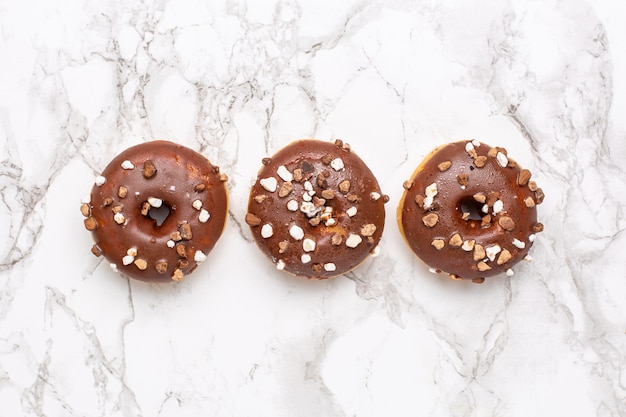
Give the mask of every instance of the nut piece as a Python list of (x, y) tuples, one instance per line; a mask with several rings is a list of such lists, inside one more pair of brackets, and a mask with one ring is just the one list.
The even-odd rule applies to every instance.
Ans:
[(279, 253), (282, 254), (287, 250), (289, 246), (289, 242), (287, 241), (280, 241), (278, 247), (279, 245)]
[(532, 197), (529, 196), (524, 199), (524, 202), (527, 208), (532, 208), (536, 206), (535, 202)]
[(261, 219), (257, 216), (251, 213), (247, 213), (245, 217), (245, 222), (250, 226), (257, 226), (261, 223)]
[(430, 213), (422, 217), (422, 221), (425, 226), (431, 228), (435, 226), (437, 224), (438, 220), (438, 215), (435, 213)]
[(185, 244), (178, 244), (176, 247), (176, 251), (178, 255), (184, 258), (187, 258), (186, 249), (186, 248)]
[(530, 171), (526, 169), (522, 169), (518, 175), (517, 183), (521, 186), (525, 186), (527, 184), (531, 177), (531, 173)]
[(202, 192), (206, 189), (206, 185), (203, 183), (199, 183), (194, 187), (194, 191), (198, 192)]
[(181, 231), (175, 231), (170, 234), (170, 238), (175, 242), (181, 241), (182, 240), (182, 236), (180, 232)]
[(510, 231), (514, 229), (515, 228), (515, 224), (511, 217), (506, 216), (502, 216), (504, 217), (499, 218), (498, 223), (504, 230)]
[(124, 198), (127, 196), (128, 190), (126, 187), (122, 186), (120, 186), (118, 190), (118, 197), (120, 198)]
[(452, 163), (451, 161), (445, 161), (437, 165), (439, 171), (443, 172), (447, 170), (451, 167)]
[(462, 240), (461, 236), (457, 233), (450, 238), (449, 242), (448, 242), (450, 246), (455, 247), (461, 247), (463, 243), (463, 238)]
[(150, 203), (148, 203), (147, 201), (143, 203), (141, 209), (141, 214), (144, 216), (148, 216), (149, 211), (151, 207)]
[(90, 213), (90, 208), (88, 204), (84, 203), (80, 205), (80, 209), (81, 213), (84, 217), (88, 217)]
[(497, 260), (497, 264), (500, 265), (501, 265), (509, 261), (512, 257), (511, 253), (506, 249), (503, 249), (500, 253)]
[(293, 188), (293, 186), (291, 182), (287, 181), (282, 184), (279, 190), (279, 197), (283, 198), (290, 194)]
[(478, 278), (474, 278), (473, 277), (472, 282), (479, 284), (482, 284), (485, 280), (485, 278), (481, 277), (476, 277)]
[(175, 281), (179, 282), (183, 280), (184, 276), (184, 274), (181, 269), (176, 269), (173, 273), (171, 277), (172, 280)]
[(544, 229), (544, 225), (541, 223), (535, 223), (535, 225), (533, 225), (533, 232), (536, 233), (542, 232)]
[(336, 233), (332, 235), (331, 240), (332, 245), (338, 246), (341, 245), (343, 239), (341, 235), (337, 233)]
[(373, 224), (365, 224), (367, 225), (362, 226), (360, 232), (361, 235), (365, 237), (373, 236), (376, 230), (376, 226)]
[(97, 223), (95, 219), (93, 217), (89, 217), (84, 220), (84, 225), (87, 230), (92, 231), (96, 229), (97, 227)]
[(102, 254), (101, 248), (96, 244), (94, 244), (91, 249), (92, 254), (96, 256), (97, 257), (101, 256)]
[(167, 272), (168, 264), (166, 261), (163, 261), (156, 263), (155, 268), (160, 275), (164, 274)]
[(345, 180), (340, 183), (339, 184), (339, 189), (341, 193), (346, 194), (349, 192), (350, 188), (351, 185), (349, 180)]
[(480, 203), (485, 203), (486, 201), (486, 196), (482, 193), (477, 193), (473, 195), (474, 200)]
[(260, 204), (261, 203), (267, 198), (267, 195), (263, 194), (259, 195), (256, 195), (254, 198), (254, 200), (255, 202)]
[(193, 235), (192, 234), (191, 226), (190, 226), (188, 222), (184, 221), (179, 224), (179, 228), (181, 233), (181, 236), (183, 240), (191, 240)]
[(481, 168), (485, 166), (487, 159), (487, 157), (483, 155), (482, 155), (475, 158), (474, 163), (476, 167)]
[(327, 190), (323, 190), (321, 194), (323, 198), (329, 200), (329, 199), (333, 199), (335, 195), (334, 196), (334, 191), (330, 189), (325, 189)]
[(486, 254), (483, 246), (475, 243), (474, 248), (473, 257), (474, 261), (480, 261), (480, 260), (485, 258)]
[(488, 264), (482, 261), (477, 264), (477, 266), (478, 270), (482, 272), (492, 269), (491, 268)]
[(139, 269), (141, 270), (145, 270), (147, 267), (147, 262), (143, 259), (136, 259), (134, 262), (135, 266)]
[(407, 189), (405, 190), (410, 190), (414, 184), (414, 182), (410, 180), (406, 180), (403, 184), (403, 188)]
[(142, 173), (145, 178), (149, 178), (153, 177), (156, 173), (157, 171), (154, 164), (151, 160), (148, 160), (144, 162)]
[(437, 250), (441, 250), (445, 245), (445, 241), (441, 239), (436, 239), (431, 242), (431, 245), (435, 247)]
[(469, 183), (469, 175), (464, 173), (457, 176), (457, 182), (464, 188), (465, 186), (466, 188)]

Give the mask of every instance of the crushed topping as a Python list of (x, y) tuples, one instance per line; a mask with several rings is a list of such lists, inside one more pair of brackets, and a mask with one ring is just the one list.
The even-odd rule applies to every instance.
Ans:
[(505, 271), (506, 275), (506, 276), (510, 277), (514, 275), (514, 271), (510, 268)]
[(184, 274), (182, 270), (178, 268), (173, 272), (173, 273), (171, 277), (172, 280), (175, 281), (179, 282), (183, 280), (184, 278)]
[(370, 195), (370, 199), (373, 201), (377, 201), (381, 196), (378, 192), (371, 192)]
[(486, 196), (482, 193), (477, 193), (473, 195), (474, 200), (480, 203), (485, 203), (486, 201)]
[(298, 207), (298, 202), (295, 200), (291, 200), (287, 202), (287, 207), (289, 211), (297, 211), (299, 206)]
[(449, 240), (448, 244), (453, 247), (461, 247), (463, 243), (463, 239), (461, 237), (458, 233), (455, 233)]
[(479, 156), (474, 159), (474, 165), (479, 168), (483, 168), (485, 166), (487, 159), (487, 157), (483, 155)]
[(359, 235), (351, 233), (346, 240), (346, 246), (347, 246), (351, 248), (356, 248), (362, 241), (362, 239)]
[(304, 238), (304, 232), (302, 228), (294, 224), (290, 227), (289, 232), (290, 236), (296, 240), (300, 240)]
[(528, 238), (529, 242), (531, 242), (531, 243), (535, 241), (536, 237), (536, 235), (534, 234), (530, 234)]
[(201, 251), (197, 250), (194, 255), (194, 261), (198, 262), (196, 263), (201, 263), (205, 261), (207, 258), (207, 256)]
[(499, 165), (504, 168), (505, 167), (508, 165), (508, 160), (507, 156), (503, 153), (501, 152), (497, 152), (496, 157), (496, 159)]
[(191, 240), (192, 238), (192, 232), (191, 227), (188, 222), (184, 221), (179, 223), (179, 229), (181, 236), (182, 240)]
[(433, 183), (426, 187), (425, 192), (425, 196), (428, 197), (434, 197), (436, 196), (438, 192), (436, 183)]
[(203, 209), (200, 212), (200, 213), (198, 218), (201, 223), (205, 223), (209, 220), (210, 216), (210, 214), (207, 210)]
[(523, 169), (519, 172), (517, 181), (518, 185), (523, 186), (527, 184), (531, 177), (531, 173), (528, 169)]
[(167, 241), (166, 244), (169, 248), (174, 248), (175, 244), (175, 241), (171, 239)]
[(478, 244), (474, 244), (474, 250), (473, 257), (474, 261), (478, 261), (485, 258), (486, 257), (486, 253), (483, 246)]
[(315, 250), (316, 246), (316, 242), (313, 240), (309, 238), (305, 238), (303, 242), (303, 250), (306, 252), (311, 252)]
[(149, 204), (153, 207), (157, 208), (161, 207), (163, 202), (161, 199), (153, 197), (149, 197), (147, 200)]
[(303, 254), (301, 257), (301, 262), (304, 264), (306, 264), (310, 262), (311, 260), (311, 256), (308, 254)]
[(499, 200), (499, 199), (495, 201), (493, 205), (493, 214), (495, 215), (503, 211), (503, 204), (502, 200)]
[(506, 249), (503, 249), (500, 254), (498, 258), (497, 263), (499, 265), (501, 265), (507, 262), (512, 258), (512, 254)]
[(431, 228), (435, 226), (438, 222), (439, 218), (437, 214), (435, 213), (430, 213), (422, 217), (422, 221), (425, 226)]
[(143, 259), (137, 259), (134, 261), (134, 265), (140, 270), (145, 270), (147, 267), (147, 261)]
[(127, 196), (128, 190), (126, 187), (122, 186), (121, 185), (118, 189), (118, 197), (120, 198), (124, 198)]
[(469, 240), (465, 240), (462, 245), (461, 248), (465, 251), (472, 251), (475, 245), (475, 240), (471, 240), (471, 239)]
[(134, 256), (128, 255), (127, 255), (122, 258), (122, 264), (126, 266), (132, 264), (134, 260)]
[(350, 217), (354, 217), (357, 213), (357, 208), (355, 206), (351, 206), (350, 208), (346, 210), (346, 214)]
[(124, 224), (126, 220), (124, 216), (121, 212), (118, 212), (114, 214), (114, 221), (118, 224)]
[(445, 241), (442, 239), (434, 239), (430, 244), (438, 250), (441, 250), (445, 245)]
[(199, 210), (201, 209), (203, 205), (201, 200), (197, 199), (193, 201), (192, 206), (194, 209)]
[(289, 242), (284, 240), (280, 242), (279, 242), (278, 246), (279, 248), (279, 252), (280, 254), (285, 253), (289, 246)]
[(106, 178), (102, 176), (97, 176), (95, 179), (95, 185), (97, 186), (101, 186), (106, 183)]
[(447, 170), (451, 167), (452, 163), (451, 161), (445, 161), (437, 165), (439, 171), (443, 172)]
[(168, 264), (166, 261), (162, 261), (155, 264), (155, 268), (160, 275), (164, 274), (167, 272)]
[(351, 185), (349, 180), (345, 180), (339, 183), (339, 189), (343, 194), (347, 194), (349, 192), (350, 188)]
[(285, 197), (290, 194), (293, 188), (293, 186), (291, 182), (284, 182), (281, 186), (279, 190), (279, 197), (281, 198)]
[(501, 247), (497, 244), (494, 245), (489, 247), (485, 248), (486, 255), (489, 260), (493, 262), (494, 261), (497, 254), (501, 252)]
[(261, 203), (267, 198), (267, 195), (261, 194), (263, 195), (256, 195), (254, 198), (255, 202), (260, 204)]
[(293, 174), (284, 166), (282, 165), (278, 167), (277, 171), (277, 175), (286, 182), (290, 182), (293, 181)]
[(519, 249), (524, 249), (526, 245), (525, 242), (521, 241), (516, 238), (514, 238), (512, 242), (513, 245)]
[(272, 236), (273, 234), (273, 229), (271, 225), (269, 224), (264, 224), (261, 229), (261, 236), (264, 238), (268, 238)]
[(336, 171), (340, 171), (340, 170), (344, 169), (344, 164), (342, 159), (340, 158), (335, 158), (330, 162), (330, 166)]
[(505, 230), (510, 231), (514, 229), (515, 228), (515, 224), (512, 218), (507, 216), (502, 217), (498, 219), (498, 224)]
[(533, 198), (529, 196), (524, 199), (524, 202), (527, 208), (531, 208), (535, 207), (536, 204)]
[(80, 205), (80, 209), (81, 213), (84, 217), (88, 217), (90, 213), (90, 208), (88, 204), (84, 203)]
[(373, 224), (367, 224), (361, 227), (360, 233), (362, 236), (367, 237), (373, 236), (376, 230), (376, 226)]
[(134, 164), (129, 160), (126, 160), (121, 163), (121, 167), (126, 170), (131, 170), (135, 168)]
[(275, 192), (277, 187), (277, 180), (273, 177), (267, 177), (269, 178), (264, 178), (259, 181), (260, 184), (266, 191), (271, 192)]
[(341, 235), (337, 233), (334, 233), (331, 238), (331, 244), (335, 246), (339, 246), (342, 242), (343, 239)]
[(483, 272), (491, 269), (491, 267), (487, 264), (484, 262), (482, 261), (477, 264), (478, 271)]
[(324, 269), (328, 272), (332, 272), (336, 270), (336, 265), (333, 263), (328, 263), (324, 264)]
[(469, 178), (468, 174), (464, 173), (463, 174), (459, 174), (457, 177), (457, 181), (463, 190), (464, 189), (465, 189), (469, 183)]
[(145, 161), (143, 166), (142, 173), (145, 178), (150, 178), (155, 175), (157, 171), (154, 164), (151, 160), (146, 160), (148, 161)]

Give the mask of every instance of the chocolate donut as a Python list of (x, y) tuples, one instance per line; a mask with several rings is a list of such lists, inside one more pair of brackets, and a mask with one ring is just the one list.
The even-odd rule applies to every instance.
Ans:
[(113, 269), (135, 279), (154, 281), (179, 281), (194, 270), (198, 264), (204, 261), (223, 231), (228, 209), (228, 200), (225, 175), (202, 155), (188, 148), (166, 141), (152, 141), (128, 148), (113, 159), (96, 180), (91, 192), (90, 202), (81, 204), (81, 212), (85, 217), (84, 224), (87, 230), (91, 231), (94, 242), (92, 253), (97, 256), (104, 255)]
[(513, 275), (512, 266), (526, 258), (537, 233), (543, 231), (543, 225), (537, 222), (537, 205), (543, 201), (544, 193), (531, 179), (531, 173), (511, 159), (504, 148), (492, 147), (474, 140), (451, 143), (435, 148), (416, 169), (411, 179), (403, 184), (405, 189), (398, 207), (397, 218), (401, 232), (413, 252), (427, 264), (433, 272), (445, 272), (453, 279), (468, 279), (481, 283), (485, 278), (505, 272), (508, 276)]
[(376, 178), (362, 160), (350, 150), (349, 145), (338, 140), (333, 143), (310, 139), (296, 141), (279, 150), (273, 157), (264, 159), (256, 181), (251, 188), (247, 214), (245, 219), (259, 248), (271, 259), (279, 270), (284, 270), (294, 275), (320, 279), (328, 278), (344, 274), (359, 265), (370, 253), (375, 252), (383, 231), (385, 215), (384, 204), (389, 198), (382, 194)]

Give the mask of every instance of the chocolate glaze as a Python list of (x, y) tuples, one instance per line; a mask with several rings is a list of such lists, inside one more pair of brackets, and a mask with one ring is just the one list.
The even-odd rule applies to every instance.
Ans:
[[(429, 266), (435, 271), (448, 273), (452, 279), (464, 278), (481, 282), (484, 278), (508, 271), (515, 264), (526, 257), (534, 239), (534, 235), (542, 230), (543, 226), (537, 222), (537, 206), (543, 199), (543, 193), (530, 178), (530, 172), (523, 169), (507, 156), (504, 148), (494, 148), (476, 141), (461, 141), (437, 147), (424, 160), (407, 183), (397, 213), (400, 229), (412, 250)], [(438, 189), (430, 207), (423, 203), (427, 187), (434, 183)], [(481, 256), (481, 247), (486, 250), (491, 247), (491, 260), (487, 254)], [(470, 218), (463, 219), (463, 209), (470, 214)], [(487, 203), (488, 213), (481, 211)], [(480, 202), (481, 195), (485, 196), (485, 203)]]
[[(90, 203), (82, 206), (81, 211), (85, 217), (85, 226), (92, 234), (95, 243), (91, 251), (97, 256), (104, 255), (114, 268), (133, 278), (154, 281), (178, 281), (195, 269), (198, 263), (203, 261), (222, 233), (226, 221), (228, 202), (225, 176), (203, 156), (188, 148), (166, 141), (152, 141), (129, 148), (114, 158), (102, 173), (105, 183), (93, 185)], [(149, 198), (159, 199), (171, 211), (160, 226), (148, 215), (150, 206), (146, 205)], [(123, 217), (114, 218), (115, 211), (119, 211)], [(134, 253), (131, 248), (136, 248), (136, 256), (127, 257)], [(197, 203), (193, 206), (194, 200), (200, 200), (202, 207)]]
[[(383, 195), (373, 174), (361, 159), (351, 151), (348, 145), (340, 141), (332, 143), (312, 139), (295, 141), (280, 150), (273, 156), (264, 160), (256, 181), (251, 189), (246, 220), (259, 247), (278, 267), (292, 274), (312, 278), (322, 279), (340, 275), (356, 267), (376, 248), (383, 232), (385, 215), (384, 204), (389, 198)], [(310, 242), (304, 243), (308, 238), (315, 242), (315, 248), (307, 253), (304, 249)], [(276, 189), (272, 191), (273, 180), (266, 181), (269, 177), (276, 179)], [(322, 214), (332, 209), (332, 217)], [(287, 203), (295, 200), (290, 210)], [(318, 205), (319, 209), (312, 208), (310, 204)], [(290, 232), (293, 225), (297, 227)], [(295, 178), (289, 180), (295, 173)]]

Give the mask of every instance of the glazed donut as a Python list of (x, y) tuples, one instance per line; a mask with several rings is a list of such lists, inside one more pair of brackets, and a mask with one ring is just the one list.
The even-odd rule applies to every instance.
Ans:
[(323, 279), (341, 275), (355, 268), (371, 253), (375, 252), (383, 231), (385, 215), (384, 204), (389, 198), (382, 194), (376, 178), (362, 160), (350, 150), (349, 145), (338, 140), (333, 143), (310, 139), (296, 141), (283, 148), (270, 158), (265, 158), (255, 183), (251, 188), (248, 209), (245, 219), (259, 248), (275, 263), (277, 269), (308, 278)]
[(151, 281), (179, 281), (194, 270), (198, 264), (204, 261), (223, 231), (228, 210), (227, 177), (203, 156), (188, 148), (166, 141), (152, 141), (128, 148), (113, 159), (96, 180), (91, 192), (90, 201), (81, 205), (85, 228), (92, 232), (94, 243), (91, 250), (94, 255), (106, 257), (113, 269), (135, 279)]
[(411, 179), (403, 184), (405, 189), (398, 207), (397, 218), (400, 230), (413, 252), (429, 266), (432, 272), (445, 272), (453, 279), (470, 279), (480, 284), (485, 278), (505, 272), (508, 276), (513, 275), (512, 266), (524, 258), (529, 259), (528, 253), (537, 233), (543, 231), (543, 225), (537, 222), (537, 205), (543, 201), (544, 193), (531, 179), (531, 173), (511, 159), (504, 148), (492, 147), (474, 140), (451, 143), (435, 148), (416, 169)]

